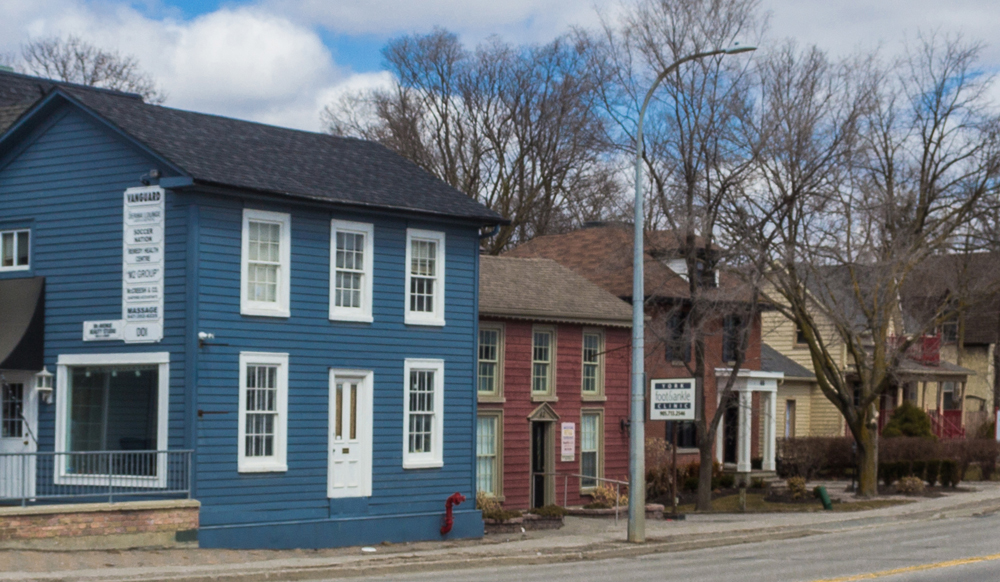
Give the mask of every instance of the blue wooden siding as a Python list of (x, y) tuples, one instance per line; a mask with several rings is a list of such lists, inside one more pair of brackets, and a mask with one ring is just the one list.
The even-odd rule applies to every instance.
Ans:
[[(58, 355), (167, 351), (171, 352), (170, 373), (169, 447), (184, 448), (185, 415), (183, 387), (184, 355), (181, 349), (185, 328), (184, 307), (186, 219), (171, 195), (166, 199), (165, 252), (165, 340), (157, 345), (126, 345), (122, 342), (82, 342), (82, 321), (121, 318), (122, 268), (122, 195), (126, 188), (140, 186), (139, 177), (159, 164), (88, 115), (66, 105), (25, 140), (27, 145), (9, 159), (0, 160), (0, 226), (29, 223), (31, 227), (31, 271), (0, 273), (3, 278), (42, 276), (46, 278), (45, 363), (52, 372)], [(52, 451), (54, 446), (55, 405), (39, 404), (39, 450)]]
[[(203, 349), (199, 358), (199, 407), (205, 410), (236, 411), (238, 406), (238, 356), (240, 351), (289, 352), (288, 473), (237, 474), (237, 414), (207, 415), (199, 421), (198, 496), (203, 503), (202, 524), (324, 519), (333, 515), (441, 512), (445, 498), (457, 490), (469, 495), (473, 484), (474, 426), (473, 353), (478, 239), (474, 228), (370, 214), (345, 213), (291, 205), (273, 205), (257, 201), (217, 200), (201, 205), (198, 273), (200, 330), (215, 333), (216, 341), (230, 345)], [(328, 377), (330, 367), (374, 371), (374, 415), (373, 492), (369, 500), (327, 500)], [(240, 251), (243, 207), (291, 213), (291, 318), (240, 316)], [(443, 469), (402, 470), (404, 363), (405, 358), (439, 358), (445, 360), (445, 444)], [(374, 223), (374, 247), (373, 324), (329, 321), (330, 218)], [(446, 232), (446, 327), (404, 325), (405, 243), (407, 227)]]

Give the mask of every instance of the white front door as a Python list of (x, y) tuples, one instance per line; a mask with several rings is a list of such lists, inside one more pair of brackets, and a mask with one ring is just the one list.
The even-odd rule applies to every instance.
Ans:
[(328, 496), (332, 498), (367, 497), (371, 495), (372, 475), (372, 372), (331, 370), (330, 377), (329, 448)]
[(0, 498), (32, 498), (35, 494), (35, 471), (36, 463), (34, 457), (15, 456), (16, 453), (28, 453), (37, 451), (37, 394), (32, 385), (33, 376), (29, 373), (11, 372), (2, 372), (0, 376)]

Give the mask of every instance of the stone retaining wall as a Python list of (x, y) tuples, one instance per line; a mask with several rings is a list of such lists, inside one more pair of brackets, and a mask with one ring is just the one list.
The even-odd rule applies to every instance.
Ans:
[(26, 507), (0, 507), (0, 548), (69, 548), (103, 549), (135, 547), (172, 547), (197, 545), (200, 502), (193, 500), (170, 500), (166, 501), (151, 501), (62, 505), (42, 505)]

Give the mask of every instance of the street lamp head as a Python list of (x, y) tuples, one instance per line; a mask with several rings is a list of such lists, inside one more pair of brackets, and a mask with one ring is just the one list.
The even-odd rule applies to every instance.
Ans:
[(724, 49), (725, 54), (729, 55), (733, 54), (737, 54), (754, 51), (758, 48), (751, 45), (740, 45), (737, 43), (731, 47)]

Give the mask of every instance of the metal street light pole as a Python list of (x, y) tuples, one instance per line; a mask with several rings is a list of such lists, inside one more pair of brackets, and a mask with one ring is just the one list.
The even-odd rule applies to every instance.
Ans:
[(633, 318), (631, 415), (630, 432), (630, 463), (628, 541), (640, 543), (645, 542), (645, 478), (644, 455), (645, 382), (644, 363), (644, 270), (643, 228), (644, 220), (642, 178), (643, 124), (644, 114), (655, 90), (668, 74), (684, 63), (709, 56), (735, 54), (756, 50), (756, 47), (736, 45), (730, 48), (698, 53), (677, 60), (660, 73), (646, 95), (639, 112), (636, 139), (633, 285), (632, 304)]

